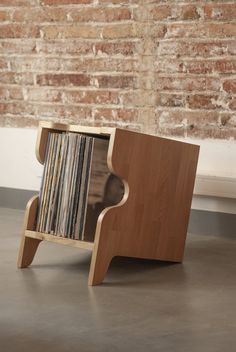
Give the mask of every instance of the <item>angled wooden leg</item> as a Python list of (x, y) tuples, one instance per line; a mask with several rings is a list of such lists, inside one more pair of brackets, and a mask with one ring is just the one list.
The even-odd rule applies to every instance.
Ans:
[(42, 240), (30, 238), (25, 236), (25, 230), (33, 230), (36, 216), (38, 200), (38, 196), (35, 196), (29, 201), (27, 205), (26, 210), (23, 227), (23, 231), (22, 236), (21, 243), (18, 256), (17, 266), (20, 268), (24, 268), (30, 265), (34, 257), (37, 250), (38, 246), (41, 241)]
[(92, 257), (89, 274), (88, 285), (92, 286), (94, 285), (98, 285), (102, 283), (104, 279), (111, 261), (112, 260), (112, 256), (106, 256), (106, 253), (103, 252), (105, 251), (101, 249), (101, 245), (97, 249), (95, 245), (95, 247), (93, 251)]
[(36, 252), (39, 244), (42, 241), (40, 240), (31, 238), (24, 236), (23, 235), (21, 242), (19, 253), (17, 266), (20, 268), (25, 268), (29, 266), (32, 262)]
[(90, 268), (88, 283), (88, 285), (92, 286), (101, 284), (103, 281), (107, 272), (109, 266), (112, 259), (112, 258), (107, 259), (109, 258), (104, 259), (101, 255), (101, 257), (97, 257), (95, 260), (95, 262), (93, 265), (93, 258), (92, 260)]

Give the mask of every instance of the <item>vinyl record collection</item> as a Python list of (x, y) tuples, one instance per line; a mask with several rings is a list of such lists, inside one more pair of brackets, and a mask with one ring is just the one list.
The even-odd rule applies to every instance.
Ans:
[(84, 240), (84, 232), (89, 190), (89, 186), (91, 183), (91, 172), (94, 155), (94, 146), (97, 144), (103, 147), (105, 158), (107, 153), (108, 140), (103, 139), (71, 132), (49, 132), (48, 137), (43, 175), (41, 185), (37, 218), (36, 231), (79, 240)]

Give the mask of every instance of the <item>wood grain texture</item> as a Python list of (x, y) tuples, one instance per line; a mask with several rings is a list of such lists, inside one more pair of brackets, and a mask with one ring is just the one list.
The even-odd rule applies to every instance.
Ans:
[(123, 181), (125, 190), (123, 198), (118, 204), (107, 208), (102, 211), (98, 219), (95, 236), (94, 243), (72, 240), (35, 232), (34, 228), (37, 206), (37, 197), (32, 199), (27, 205), (23, 235), (19, 254), (18, 267), (26, 267), (31, 263), (40, 241), (45, 240), (86, 249), (92, 250), (92, 257), (89, 276), (89, 285), (99, 284), (103, 281), (113, 256), (125, 256), (179, 262), (183, 260), (184, 249), (186, 237), (199, 151), (199, 146), (125, 130), (112, 128), (108, 129), (50, 123), (42, 122), (39, 127), (36, 152), (39, 162), (44, 162), (47, 137), (50, 130), (79, 132), (91, 135), (102, 135), (109, 140), (107, 160), (109, 169)]
[(83, 249), (92, 250), (94, 246), (93, 242), (83, 241), (79, 240), (75, 240), (68, 238), (61, 237), (54, 235), (44, 233), (33, 231), (26, 230), (25, 232), (25, 236), (28, 238), (30, 238), (48, 241), (51, 242), (65, 245), (79, 248)]
[(108, 154), (108, 163), (110, 170), (122, 179), (125, 185), (125, 195), (121, 202), (116, 206), (104, 210), (99, 217), (96, 231), (94, 248), (89, 279), (89, 285), (100, 284), (104, 278), (107, 268), (113, 256), (123, 256), (163, 260), (177, 262), (182, 262), (183, 256), (195, 177), (199, 150), (198, 146), (143, 134), (117, 129), (111, 136)]
[(29, 266), (32, 262), (36, 252), (39, 244), (40, 244), (41, 240), (36, 238), (30, 238), (25, 236), (25, 232), (28, 230), (34, 231), (35, 227), (35, 222), (37, 210), (38, 202), (38, 196), (33, 196), (35, 197), (31, 198), (27, 204), (25, 214), (23, 225), (22, 237), (18, 256), (17, 266), (20, 268), (25, 268)]

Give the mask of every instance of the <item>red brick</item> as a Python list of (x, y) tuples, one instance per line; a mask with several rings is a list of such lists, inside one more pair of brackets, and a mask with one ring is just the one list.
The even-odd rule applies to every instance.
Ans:
[(0, 87), (0, 100), (6, 100), (8, 101), (9, 99), (16, 100), (23, 100), (23, 96), (22, 91), (20, 88), (16, 87)]
[(195, 94), (187, 97), (187, 100), (189, 108), (194, 109), (214, 109), (218, 108), (218, 106), (217, 102), (218, 96), (210, 95), (199, 95)]
[(23, 102), (17, 101), (19, 102), (1, 102), (0, 105), (0, 113), (3, 114), (9, 114), (22, 116), (25, 114), (35, 116), (36, 110), (35, 106), (29, 103)]
[(10, 13), (8, 11), (0, 10), (0, 21), (6, 21), (10, 19)]
[(236, 110), (236, 98), (235, 97), (231, 97), (230, 101), (229, 102), (229, 108), (232, 110)]
[(165, 56), (170, 56), (179, 58), (180, 57), (201, 57), (206, 58), (218, 56), (231, 55), (236, 53), (236, 41), (234, 40), (220, 41), (216, 41), (194, 42), (190, 39), (187, 41), (168, 41), (160, 42), (158, 48), (158, 55)]
[(231, 4), (224, 3), (226, 4), (221, 3), (219, 4), (215, 3), (211, 3), (204, 6), (204, 14), (206, 19), (223, 20), (235, 20), (236, 18), (236, 8), (235, 3), (229, 3)]
[(21, 87), (16, 86), (14, 87), (15, 86), (11, 86), (7, 88), (8, 94), (8, 98), (14, 100), (22, 100), (24, 99), (23, 95), (23, 91)]
[(0, 100), (7, 100), (9, 98), (9, 94), (8, 89), (4, 87), (0, 87)]
[(14, 22), (23, 22), (32, 23), (49, 22), (62, 21), (66, 21), (67, 19), (67, 13), (69, 12), (64, 9), (60, 8), (51, 8), (43, 7), (41, 8), (37, 7), (37, 9), (31, 8), (20, 8), (15, 10), (12, 15), (12, 18)]
[(74, 4), (78, 5), (83, 4), (89, 4), (93, 3), (93, 0), (42, 0), (40, 1), (41, 5), (47, 5), (51, 6), (58, 5), (70, 5)]
[(185, 65), (183, 61), (179, 61), (175, 59), (174, 60), (170, 59), (165, 60), (159, 60), (157, 56), (157, 60), (154, 63), (154, 71), (157, 72), (171, 73), (172, 72), (185, 72), (186, 70)]
[(166, 37), (169, 38), (207, 38), (223, 38), (232, 37), (236, 35), (236, 28), (235, 24), (231, 23), (214, 23), (208, 22), (202, 23), (204, 22), (195, 22), (193, 23), (172, 23), (168, 24), (167, 29)]
[[(99, 72), (103, 71), (110, 72), (112, 71), (117, 73), (120, 72), (131, 72), (138, 69), (138, 64), (136, 60), (131, 58), (126, 60), (118, 58), (83, 58), (79, 59), (78, 58), (74, 59), (69, 59), (59, 60), (59, 62), (55, 63), (55, 70), (58, 64), (59, 70), (68, 71)], [(51, 66), (49, 59), (48, 61), (48, 65)], [(47, 63), (45, 64), (46, 68), (47, 68)]]
[(223, 87), (224, 91), (228, 92), (229, 93), (234, 93), (235, 95), (236, 91), (236, 79), (229, 79), (225, 81), (224, 80)]
[[(158, 6), (151, 7), (147, 12), (146, 16), (146, 20), (150, 19), (151, 20), (163, 20), (168, 18), (171, 17), (172, 12), (171, 5), (156, 5)], [(139, 8), (138, 11), (141, 12), (143, 12), (145, 15), (145, 12), (143, 8)], [(141, 14), (139, 12), (139, 14), (138, 19)]]
[(174, 91), (172, 90), (181, 91), (203, 91), (207, 90), (218, 91), (221, 89), (221, 83), (219, 79), (215, 78), (205, 77), (207, 78), (190, 77), (186, 76), (182, 77), (159, 77), (159, 76), (154, 79), (153, 89), (163, 90), (167, 90)]
[(107, 8), (101, 7), (103, 8), (84, 8), (79, 10), (73, 9), (73, 10), (69, 12), (70, 19), (71, 21), (82, 22), (108, 22), (130, 20), (131, 18), (131, 11), (127, 8)]
[(126, 122), (129, 121), (136, 121), (138, 116), (138, 110), (134, 109), (121, 109), (103, 108), (99, 108), (101, 109), (96, 108), (93, 113), (95, 120), (110, 120), (114, 121), (121, 120)]
[[(232, 112), (228, 113), (227, 112), (225, 113), (221, 113), (220, 117), (220, 121), (222, 126), (229, 127), (228, 131), (229, 129), (229, 132), (231, 128), (235, 130), (233, 131), (236, 132), (236, 124), (235, 113), (230, 113)], [(234, 135), (235, 137), (235, 134)]]
[(13, 20), (19, 22), (25, 21), (30, 22), (43, 22), (68, 21), (72, 23), (83, 22), (109, 22), (123, 20), (129, 20), (131, 17), (131, 11), (126, 8), (116, 9), (118, 8), (86, 8), (86, 7), (78, 9), (76, 8), (71, 9), (66, 7), (41, 7), (36, 9), (32, 8), (20, 8), (16, 9), (13, 13)]
[(49, 39), (74, 38), (82, 38), (87, 39), (85, 38), (98, 39), (101, 37), (102, 29), (101, 27), (84, 24), (80, 24), (74, 25), (75, 24), (71, 25), (48, 25), (42, 26), (41, 30), (43, 35), (45, 39)]
[(7, 40), (9, 41), (4, 41), (0, 42), (0, 53), (5, 55), (10, 54), (17, 54), (15, 55), (26, 54), (35, 53), (36, 51), (36, 43), (34, 39), (27, 39), (27, 41), (21, 41), (21, 45), (20, 46), (18, 41), (13, 41)]
[(43, 86), (88, 86), (90, 83), (90, 78), (88, 75), (84, 74), (39, 74), (41, 75), (37, 75), (37, 84)]
[(136, 46), (134, 42), (120, 42), (122, 41), (117, 42), (113, 42), (105, 41), (107, 42), (102, 41), (104, 42), (99, 42), (94, 44), (95, 54), (98, 55), (122, 55), (126, 56), (133, 55), (135, 52)]
[[(42, 71), (59, 72), (64, 72), (62, 73), (71, 72), (102, 72), (106, 71), (109, 72), (113, 71), (117, 73), (120, 72), (131, 72), (138, 69), (138, 64), (137, 60), (131, 58), (125, 60), (122, 58), (92, 58), (88, 57), (84, 58), (54, 58), (48, 57), (43, 60), (38, 56), (34, 57), (19, 57), (17, 58), (13, 57), (9, 59), (11, 65), (11, 69), (15, 71), (42, 72)], [(7, 69), (7, 60), (0, 60), (0, 68), (4, 68)]]
[(4, 69), (4, 71), (8, 70), (8, 61), (4, 58), (0, 58), (0, 70), (3, 71)]
[(232, 59), (233, 60), (227, 60), (224, 59), (215, 61), (214, 60), (208, 61), (200, 61), (186, 62), (184, 65), (187, 72), (200, 74), (215, 73), (235, 73), (236, 71), (236, 61)]
[(38, 26), (30, 25), (22, 25), (10, 24), (6, 24), (4, 25), (0, 25), (0, 38), (38, 38), (40, 35), (39, 28)]
[(155, 38), (151, 40), (155, 40), (157, 38), (163, 38), (166, 36), (167, 30), (167, 25), (164, 23), (148, 23), (144, 25), (143, 23), (141, 23), (137, 24), (136, 29), (136, 35), (141, 38), (145, 38), (146, 41), (147, 39), (148, 38)]
[(14, 6), (14, 7), (19, 6), (37, 6), (38, 4), (38, 0), (1, 0), (0, 6), (5, 6), (9, 7)]
[(105, 39), (112, 39), (127, 38), (131, 38), (136, 36), (136, 29), (134, 25), (132, 24), (125, 24), (121, 23), (123, 24), (113, 24), (104, 26), (102, 32), (102, 37)]
[(24, 72), (26, 73), (18, 73), (14, 72), (10, 71), (12, 72), (2, 72), (1, 75), (1, 84), (7, 84), (26, 85), (32, 85), (34, 82), (32, 73)]
[(140, 1), (138, 0), (99, 0), (99, 4), (109, 4), (107, 5), (116, 4), (124, 5), (127, 4), (137, 3)]
[(97, 85), (101, 88), (133, 88), (135, 84), (135, 78), (132, 76), (110, 76), (105, 75), (107, 76), (95, 76), (94, 78), (96, 81)]
[(52, 103), (50, 104), (41, 104), (37, 105), (35, 104), (34, 106), (37, 112), (36, 115), (38, 119), (47, 119), (60, 120), (62, 121), (66, 119), (67, 121), (72, 123), (73, 122), (80, 124), (82, 119), (87, 119), (91, 118), (92, 114), (90, 107), (80, 107), (76, 105), (72, 105), (58, 104)]
[(180, 15), (175, 19), (182, 20), (195, 20), (200, 18), (200, 15), (198, 11), (196, 6), (191, 4), (189, 5), (183, 5), (185, 6), (180, 5), (181, 10), (180, 11)]
[(81, 41), (79, 40), (69, 40), (69, 38), (66, 42), (66, 45), (62, 45), (61, 41), (54, 41), (52, 40), (48, 42), (46, 41), (38, 42), (36, 47), (36, 44), (35, 46), (35, 50), (42, 55), (43, 54), (63, 55), (69, 55), (76, 56), (92, 54), (93, 52), (93, 43)]
[(24, 57), (20, 57), (16, 58), (14, 57), (9, 59), (10, 64), (13, 71), (20, 72), (41, 72), (45, 70), (52, 71), (59, 71), (61, 67), (61, 63), (59, 59), (55, 58), (47, 58), (43, 60), (38, 57), (27, 57), (29, 58)]
[(185, 105), (185, 96), (181, 94), (172, 94), (160, 93), (158, 96), (158, 102), (157, 100), (158, 105), (168, 107), (184, 107)]
[[(159, 5), (152, 7), (151, 8), (149, 13), (146, 18), (157, 21), (162, 20), (195, 20), (200, 18), (200, 16), (195, 5), (189, 4), (185, 5), (185, 4), (178, 5), (172, 4), (162, 4), (164, 5)], [(142, 9), (139, 10), (142, 11)]]
[(27, 100), (31, 102), (37, 101), (40, 102), (62, 102), (62, 92), (59, 90), (52, 89), (48, 89), (44, 87), (39, 87), (41, 88), (33, 88), (27, 89), (27, 94), (26, 92)]
[(82, 90), (78, 91), (65, 91), (63, 94), (63, 100), (65, 103), (69, 103), (76, 104), (74, 103), (93, 104), (118, 104), (119, 102), (119, 96), (117, 92), (103, 91), (92, 90), (84, 91), (80, 91)]

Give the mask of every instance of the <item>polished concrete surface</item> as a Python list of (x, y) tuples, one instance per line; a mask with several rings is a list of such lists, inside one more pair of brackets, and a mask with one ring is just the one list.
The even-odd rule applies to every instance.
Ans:
[(103, 286), (87, 287), (87, 280), (91, 253), (74, 248), (70, 248), (50, 243), (42, 243), (31, 267), (23, 270), (16, 269), (16, 260), (24, 211), (0, 208), (0, 352), (48, 352), (65, 352), (69, 351), (88, 352), (142, 351), (183, 352), (224, 352), (236, 351), (236, 236), (229, 238), (201, 235), (188, 235), (184, 264), (172, 264), (124, 258), (117, 258), (113, 261)]

